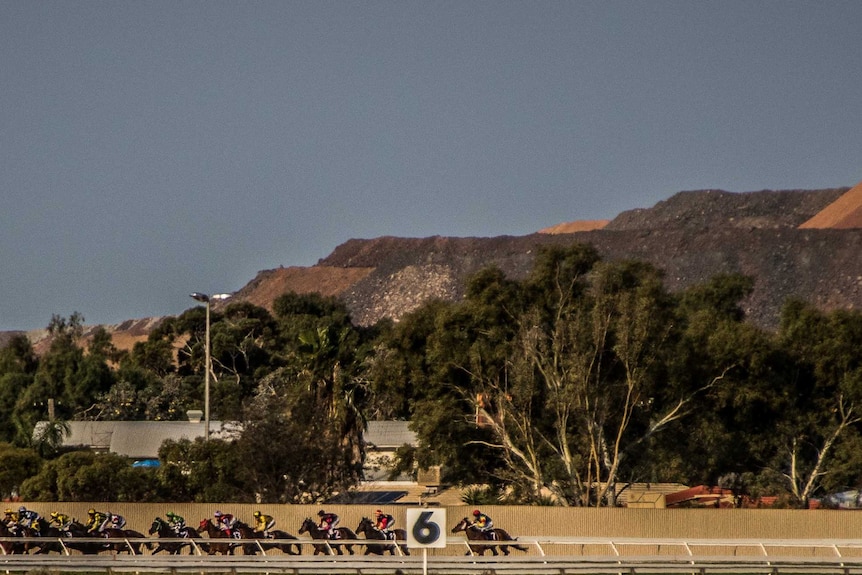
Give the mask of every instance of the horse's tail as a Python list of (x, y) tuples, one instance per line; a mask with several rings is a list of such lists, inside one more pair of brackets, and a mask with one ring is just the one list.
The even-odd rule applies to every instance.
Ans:
[[(514, 544), (510, 546), (515, 549), (523, 552), (527, 552), (528, 551), (528, 547), (523, 545)], [(516, 541), (519, 539), (516, 537), (512, 538), (509, 539), (512, 541)]]
[[(499, 536), (498, 539), (502, 541), (516, 541), (519, 539), (517, 537), (513, 537), (506, 531), (502, 529), (496, 529)], [(517, 550), (525, 552), (528, 551), (528, 547), (522, 545), (514, 544), (509, 546)]]

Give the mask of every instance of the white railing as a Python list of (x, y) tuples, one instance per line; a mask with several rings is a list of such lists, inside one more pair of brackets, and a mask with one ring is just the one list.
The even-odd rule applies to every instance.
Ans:
[[(446, 549), (428, 556), (428, 572), (435, 573), (543, 574), (548, 573), (600, 574), (607, 573), (653, 574), (664, 573), (757, 573), (862, 574), (862, 539), (840, 540), (654, 539), (631, 538), (524, 537), (515, 542), (475, 542), (460, 538), (448, 538)], [(256, 573), (422, 573), (422, 551), (409, 555), (366, 556), (362, 546), (392, 545), (391, 541), (346, 540), (342, 542), (306, 539), (290, 540), (256, 540), (162, 539), (126, 539), (130, 552), (133, 544), (190, 543), (193, 555), (160, 555), (125, 553), (82, 555), (68, 548), (69, 539), (50, 539), (51, 543), (60, 543), (68, 554), (0, 554), (0, 569), (10, 574), (42, 569), (54, 572), (85, 572), (200, 573), (209, 572)], [(207, 555), (204, 546), (209, 543), (255, 544), (258, 555)], [(528, 547), (528, 552), (513, 551), (507, 556), (477, 556), (470, 551), (470, 544), (494, 547), (521, 545)], [(339, 544), (353, 544), (356, 555), (311, 555), (309, 545), (329, 545), (334, 548)], [(292, 556), (266, 547), (275, 544), (302, 544), (304, 555)], [(47, 543), (46, 539), (5, 538), (2, 543)], [(74, 542), (107, 543), (103, 538), (75, 538)], [(123, 543), (122, 539), (111, 539), (110, 544)]]

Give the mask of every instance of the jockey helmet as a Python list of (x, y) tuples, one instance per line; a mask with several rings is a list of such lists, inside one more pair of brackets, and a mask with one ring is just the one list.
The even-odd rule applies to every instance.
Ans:
[(218, 517), (217, 518), (222, 516), (222, 512), (217, 510), (214, 514), (214, 517)]
[(7, 508), (4, 513), (8, 515), (13, 513), (13, 512), (11, 508)]
[(378, 509), (375, 512), (375, 516), (378, 516), (383, 514), (382, 510)]
[(166, 517), (171, 518), (172, 518), (176, 516), (172, 511), (170, 511), (166, 513)]
[(27, 508), (24, 506), (20, 506), (18, 510), (19, 513), (23, 513), (27, 512)]
[(254, 518), (255, 517), (259, 517), (261, 516), (261, 512), (258, 510), (253, 513)]
[(50, 516), (53, 518), (57, 518), (59, 514), (57, 511), (53, 511), (55, 512), (51, 512)]
[(322, 516), (321, 517), (325, 515), (325, 511), (322, 509), (318, 512), (318, 516)]
[(87, 511), (88, 515), (95, 515), (96, 512), (95, 509), (91, 508)]
[(473, 511), (473, 515), (475, 516), (479, 516), (480, 515), (480, 511), (477, 509)]

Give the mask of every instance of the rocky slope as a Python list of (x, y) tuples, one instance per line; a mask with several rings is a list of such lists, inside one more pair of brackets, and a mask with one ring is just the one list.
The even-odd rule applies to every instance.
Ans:
[[(537, 249), (544, 244), (592, 243), (605, 259), (635, 258), (649, 261), (665, 271), (668, 289), (678, 290), (706, 280), (717, 273), (740, 272), (755, 277), (755, 290), (744, 306), (750, 320), (763, 327), (776, 328), (782, 303), (791, 296), (807, 300), (826, 310), (862, 308), (862, 183), (853, 188), (801, 191), (769, 191), (734, 193), (718, 190), (680, 192), (651, 208), (626, 211), (610, 222), (574, 222), (553, 226), (533, 235), (484, 238), (402, 238), (349, 239), (315, 266), (282, 268), (262, 271), (233, 297), (269, 308), (276, 297), (287, 291), (316, 292), (341, 298), (349, 307), (357, 324), (369, 325), (386, 316), (397, 319), (430, 299), (456, 300), (463, 296), (465, 278), (484, 267), (495, 264), (512, 278), (524, 278), (532, 266)], [(149, 319), (109, 327), (119, 347), (127, 347), (142, 339), (158, 319)]]
[(808, 300), (825, 309), (862, 308), (862, 229), (798, 229), (801, 225), (845, 196), (847, 188), (811, 191), (767, 191), (738, 194), (715, 190), (681, 192), (651, 208), (625, 212), (602, 228), (572, 233), (539, 233), (521, 237), (469, 238), (383, 238), (347, 241), (312, 268), (294, 269), (289, 276), (272, 271), (264, 272), (238, 294), (252, 298), (256, 289), (278, 294), (285, 290), (314, 291), (313, 275), (328, 279), (319, 289), (344, 299), (358, 324), (370, 324), (384, 317), (398, 318), (433, 297), (452, 300), (462, 297), (465, 278), (487, 265), (497, 265), (512, 278), (522, 278), (530, 271), (537, 248), (543, 244), (592, 243), (606, 259), (633, 258), (646, 260), (665, 270), (667, 286), (675, 291), (706, 280), (717, 273), (740, 272), (756, 278), (755, 291), (744, 305), (751, 321), (768, 328), (776, 328), (782, 303), (791, 296)]

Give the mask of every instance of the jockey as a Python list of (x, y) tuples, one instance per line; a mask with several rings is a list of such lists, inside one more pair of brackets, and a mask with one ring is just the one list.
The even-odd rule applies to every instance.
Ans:
[(91, 508), (88, 511), (88, 518), (85, 526), (87, 529), (88, 533), (101, 532), (105, 523), (108, 518), (108, 514)]
[(26, 507), (22, 506), (18, 510), (18, 523), (24, 528), (28, 528), (34, 531), (38, 535), (40, 531), (40, 523), (41, 517), (39, 513), (33, 510), (28, 510)]
[(484, 534), (488, 539), (495, 539), (495, 534), (493, 530), (493, 522), (490, 517), (476, 509), (473, 512), (474, 520), (472, 524), (475, 527)]
[(388, 537), (391, 529), (395, 521), (394, 517), (390, 514), (385, 514), (381, 509), (376, 510), (374, 515), (376, 523), (375, 524), (375, 528), (381, 531)]
[(238, 538), (239, 533), (234, 534), (232, 530), (237, 521), (232, 514), (227, 513), (223, 513), (217, 510), (214, 514), (216, 521), (216, 523), (219, 528), (230, 536), (234, 536)]
[(126, 519), (122, 516), (111, 512), (107, 512), (106, 517), (99, 529), (100, 532), (102, 532), (106, 529), (114, 529), (121, 530), (125, 527), (126, 523)]
[(330, 539), (338, 539), (338, 532), (336, 528), (340, 520), (339, 516), (334, 513), (328, 513), (321, 509), (318, 513), (320, 519), (319, 528), (322, 530), (327, 530)]
[(50, 518), (49, 524), (53, 524), (56, 523), (58, 527), (61, 531), (68, 532), (71, 525), (74, 520), (72, 517), (66, 514), (55, 511), (50, 514), (51, 520)]
[(265, 514), (258, 510), (253, 513), (256, 523), (254, 531), (263, 533), (267, 537), (271, 537), (270, 531), (275, 525), (275, 520), (272, 516)]
[(19, 526), (19, 518), (17, 513), (10, 508), (6, 508), (2, 522), (9, 530), (15, 534), (17, 534)]
[(167, 521), (169, 525), (175, 533), (176, 535), (181, 537), (185, 536), (184, 531), (186, 527), (185, 521), (183, 517), (178, 515), (171, 511), (166, 513)]

